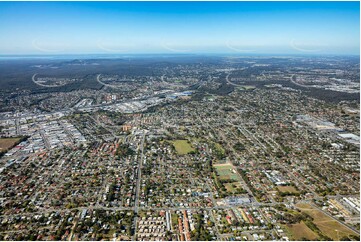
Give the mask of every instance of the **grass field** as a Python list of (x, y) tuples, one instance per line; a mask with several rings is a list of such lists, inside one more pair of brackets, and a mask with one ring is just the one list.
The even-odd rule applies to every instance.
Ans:
[(20, 139), (21, 138), (0, 138), (0, 152), (8, 150), (10, 148), (16, 144)]
[(278, 190), (281, 192), (297, 193), (299, 193), (295, 187), (291, 186), (277, 186)]
[(187, 140), (174, 140), (176, 141), (172, 141), (173, 145), (176, 150), (176, 152), (180, 155), (188, 154), (189, 153), (193, 151), (195, 151), (191, 146)]
[(221, 144), (217, 143), (212, 143), (211, 148), (212, 146), (213, 151), (218, 159), (223, 159), (225, 156), (225, 151)]
[(247, 85), (240, 85), (242, 86), (238, 86), (237, 89), (242, 91), (243, 90), (252, 90), (256, 88), (255, 86)]
[(242, 85), (242, 88), (246, 90), (251, 90), (257, 88), (255, 86), (247, 85)]
[(215, 168), (218, 175), (219, 175), (219, 179), (222, 180), (233, 179), (237, 181), (240, 181), (240, 178), (238, 174), (233, 172), (234, 167), (232, 165), (228, 164), (217, 164), (213, 166)]
[(308, 229), (307, 225), (303, 222), (295, 224), (290, 224), (285, 226), (286, 229), (289, 233), (292, 238), (292, 240), (295, 240), (300, 241), (304, 239), (302, 238), (306, 238), (308, 240), (316, 240), (318, 237), (318, 235), (309, 228)]
[(314, 221), (313, 222), (322, 232), (322, 233), (326, 235), (334, 240), (340, 240), (342, 237), (350, 235), (359, 235), (354, 232), (337, 221), (326, 215), (317, 209), (313, 208), (311, 205), (307, 204), (300, 204), (296, 206), (302, 211), (313, 217)]
[[(238, 182), (235, 182), (231, 183), (225, 183), (224, 186), (226, 187), (227, 191), (232, 193), (233, 191), (234, 193), (236, 188), (240, 188), (241, 186), (242, 185)], [(234, 184), (236, 187), (235, 189), (233, 186)]]

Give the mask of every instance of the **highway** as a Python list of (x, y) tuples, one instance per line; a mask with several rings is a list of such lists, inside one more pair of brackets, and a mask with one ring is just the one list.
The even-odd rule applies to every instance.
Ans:
[(42, 84), (36, 81), (35, 78), (37, 74), (36, 72), (32, 77), (32, 81), (37, 85), (44, 87), (50, 87), (48, 88), (57, 87), (65, 86), (66, 84), (67, 83), (60, 85), (48, 85)]
[(231, 73), (229, 73), (228, 75), (227, 73), (226, 79), (227, 83), (231, 85), (240, 87), (241, 85), (236, 84), (230, 81), (229, 78), (229, 77)]

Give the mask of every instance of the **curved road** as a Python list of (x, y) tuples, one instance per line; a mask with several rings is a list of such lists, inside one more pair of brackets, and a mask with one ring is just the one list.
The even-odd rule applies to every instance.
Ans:
[(59, 85), (47, 85), (39, 83), (35, 80), (35, 76), (39, 73), (35, 73), (32, 77), (32, 81), (37, 85), (44, 87), (51, 87), (49, 88), (55, 87), (59, 87), (64, 86), (67, 84)]

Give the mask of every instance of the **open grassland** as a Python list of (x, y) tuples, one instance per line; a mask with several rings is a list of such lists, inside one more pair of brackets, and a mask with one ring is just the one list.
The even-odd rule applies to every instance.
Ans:
[(300, 241), (305, 239), (310, 240), (316, 240), (318, 237), (318, 235), (309, 228), (308, 228), (306, 224), (302, 221), (302, 222), (295, 224), (290, 224), (285, 226), (286, 230), (288, 231), (292, 240), (295, 240)]
[(238, 182), (235, 182), (231, 183), (225, 183), (224, 185), (227, 190), (227, 192), (231, 192), (231, 193), (235, 192), (237, 188), (242, 188), (240, 183)]
[(0, 152), (5, 151), (9, 149), (19, 142), (19, 140), (22, 138), (0, 138)]
[(210, 145), (210, 147), (213, 153), (217, 159), (213, 162), (218, 163), (216, 162), (225, 158), (225, 151), (221, 144), (215, 142), (211, 142)]
[(182, 155), (187, 154), (193, 151), (195, 151), (187, 140), (174, 140), (176, 141), (172, 141), (174, 147), (176, 151), (179, 155)]
[(321, 231), (321, 232), (334, 240), (340, 240), (340, 238), (351, 235), (355, 235), (359, 236), (355, 232), (346, 227), (334, 219), (326, 215), (317, 209), (308, 204), (300, 204), (296, 206), (302, 211), (306, 213), (312, 217), (314, 219), (313, 222)]
[(292, 186), (277, 186), (278, 190), (281, 192), (285, 193), (286, 192), (293, 193), (295, 194), (300, 192), (294, 187)]
[(215, 168), (220, 180), (226, 180), (231, 179), (236, 181), (240, 181), (240, 178), (238, 174), (233, 172), (235, 169), (232, 165), (228, 164), (217, 164), (213, 166)]
[(241, 85), (240, 87), (239, 85), (239, 90), (252, 90), (256, 88), (256, 86), (246, 85)]

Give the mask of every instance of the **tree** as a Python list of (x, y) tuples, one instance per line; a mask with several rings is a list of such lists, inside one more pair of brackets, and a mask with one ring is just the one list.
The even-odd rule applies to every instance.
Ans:
[(342, 236), (344, 237), (340, 238), (340, 241), (350, 241), (350, 238), (346, 236)]

